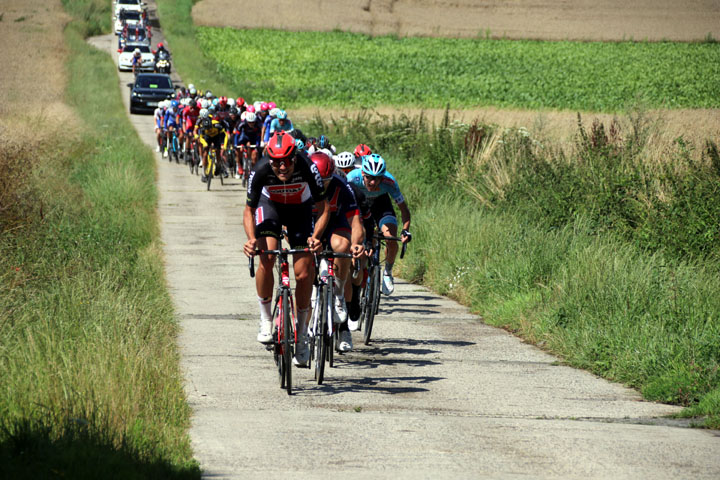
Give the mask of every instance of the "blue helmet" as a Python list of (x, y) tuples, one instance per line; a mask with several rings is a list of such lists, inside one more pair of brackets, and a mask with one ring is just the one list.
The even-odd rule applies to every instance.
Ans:
[(173, 108), (177, 108), (179, 104), (180, 103), (176, 100), (173, 100), (171, 101), (171, 105)]
[(304, 150), (305, 146), (305, 145), (303, 141), (299, 139), (296, 139), (295, 141), (296, 149), (299, 150)]
[(280, 110), (277, 114), (276, 118), (279, 119), (287, 119), (287, 114), (285, 110)]
[(378, 154), (371, 154), (362, 157), (362, 164), (361, 168), (363, 173), (372, 176), (380, 176), (384, 174), (386, 170), (385, 160)]
[(328, 148), (330, 144), (330, 143), (327, 137), (324, 134), (320, 136), (318, 141), (318, 145), (320, 149)]

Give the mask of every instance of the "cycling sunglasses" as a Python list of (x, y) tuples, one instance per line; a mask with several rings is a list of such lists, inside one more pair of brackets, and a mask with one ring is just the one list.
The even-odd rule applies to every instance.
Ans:
[(276, 159), (269, 158), (270, 165), (274, 167), (278, 167), (282, 165), (289, 167), (294, 164), (294, 158)]

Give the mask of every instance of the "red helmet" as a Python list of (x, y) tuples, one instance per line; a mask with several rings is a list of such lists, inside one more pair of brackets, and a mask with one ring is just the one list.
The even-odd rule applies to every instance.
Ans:
[(157, 47), (159, 48), (163, 48), (163, 43), (158, 43)]
[(269, 108), (268, 103), (264, 102), (262, 102), (261, 105), (261, 110), (263, 111), (267, 111)]
[(253, 105), (248, 105), (246, 110), (249, 112), (255, 113), (255, 109)]
[(228, 99), (226, 96), (222, 96), (219, 100), (219, 102), (218, 102), (221, 107), (225, 107), (227, 105)]
[(268, 154), (271, 159), (284, 159), (289, 157), (294, 154), (296, 146), (294, 137), (283, 131), (273, 134), (268, 143), (267, 150)]
[(334, 174), (335, 170), (335, 163), (333, 158), (322, 152), (317, 152), (312, 154), (310, 158), (317, 168), (323, 180), (330, 178)]
[(353, 153), (356, 157), (360, 157), (365, 156), (372, 154), (372, 152), (368, 146), (364, 144), (359, 144), (355, 149)]
[(238, 97), (236, 101), (236, 105), (239, 106), (241, 106), (245, 104), (245, 102), (244, 98), (240, 97)]

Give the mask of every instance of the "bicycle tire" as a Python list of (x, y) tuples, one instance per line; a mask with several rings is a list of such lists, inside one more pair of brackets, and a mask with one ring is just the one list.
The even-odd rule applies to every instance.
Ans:
[(285, 376), (285, 388), (288, 395), (292, 395), (292, 359), (293, 353), (292, 346), (294, 343), (294, 338), (292, 337), (291, 320), (289, 293), (287, 290), (283, 290), (282, 297), (282, 325), (283, 337), (282, 341), (283, 355), (282, 363), (284, 364)]
[(175, 133), (173, 131), (172, 142), (172, 150), (175, 160), (179, 165), (179, 155), (180, 153), (178, 139)]
[(315, 379), (320, 386), (324, 380), (324, 373), (326, 358), (326, 344), (327, 322), (327, 312), (323, 305), (325, 305), (326, 289), (327, 285), (321, 285), (318, 291), (318, 298), (316, 302), (319, 317), (318, 326), (318, 330), (315, 334), (316, 343), (315, 374)]
[[(334, 281), (332, 278), (328, 278), (328, 287), (326, 300), (324, 309), (331, 322), (334, 322)], [(327, 352), (326, 354), (328, 365), (330, 368), (334, 367), (334, 359), (335, 337), (334, 332), (328, 331), (326, 333), (326, 348)], [(337, 328), (333, 328), (333, 330), (337, 330)]]
[(208, 154), (207, 165), (205, 169), (206, 181), (208, 192), (210, 189), (211, 181), (214, 174), (214, 155), (212, 149)]
[(378, 279), (379, 279), (380, 267), (376, 265), (372, 267), (371, 274), (369, 278), (370, 284), (366, 287), (370, 290), (367, 304), (364, 331), (364, 342), (366, 346), (370, 344), (376, 309), (375, 305), (379, 302), (379, 295), (380, 295)]

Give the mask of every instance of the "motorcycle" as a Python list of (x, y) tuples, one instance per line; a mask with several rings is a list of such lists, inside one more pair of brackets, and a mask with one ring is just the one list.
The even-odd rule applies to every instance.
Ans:
[(169, 56), (165, 54), (161, 54), (155, 64), (155, 73), (164, 73), (169, 74), (171, 70), (171, 64), (169, 58)]

